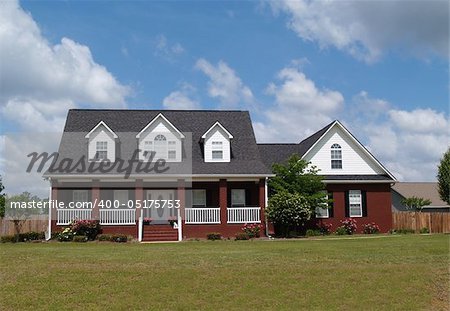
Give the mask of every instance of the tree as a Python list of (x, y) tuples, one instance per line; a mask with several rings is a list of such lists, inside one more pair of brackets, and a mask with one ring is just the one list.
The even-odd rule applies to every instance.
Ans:
[(289, 236), (289, 232), (293, 229), (297, 229), (305, 225), (307, 221), (311, 219), (315, 212), (316, 207), (326, 205), (327, 201), (325, 190), (325, 186), (322, 181), (322, 177), (317, 175), (318, 169), (313, 166), (309, 166), (310, 163), (302, 159), (297, 155), (293, 155), (288, 160), (286, 164), (273, 164), (273, 171), (276, 176), (269, 180), (269, 193), (270, 197), (266, 211), (269, 218), (274, 224), (285, 236)]
[(402, 200), (402, 204), (403, 204), (410, 210), (417, 210), (420, 212), (421, 212), (424, 206), (432, 204), (430, 203), (432, 202), (428, 199), (421, 198), (413, 196), (413, 197), (406, 198)]
[(441, 199), (450, 205), (450, 147), (445, 154), (444, 152), (443, 158), (442, 158), (438, 167), (438, 172), (437, 176), (438, 182), (438, 191)]
[(5, 193), (2, 193), (4, 189), (1, 176), (0, 177), (0, 218), (3, 218), (5, 215)]

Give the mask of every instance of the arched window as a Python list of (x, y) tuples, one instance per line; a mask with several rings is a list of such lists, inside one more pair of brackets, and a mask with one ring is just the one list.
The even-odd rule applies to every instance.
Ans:
[(154, 139), (154, 150), (156, 154), (155, 155), (155, 160), (160, 159), (167, 159), (167, 141), (165, 136), (161, 134), (158, 134)]
[(331, 147), (331, 168), (334, 169), (342, 169), (342, 149), (340, 145), (335, 143)]

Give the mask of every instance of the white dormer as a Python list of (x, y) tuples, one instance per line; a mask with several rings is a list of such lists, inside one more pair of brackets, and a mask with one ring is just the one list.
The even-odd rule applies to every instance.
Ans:
[(88, 139), (88, 157), (89, 161), (97, 161), (108, 160), (114, 163), (116, 156), (115, 152), (116, 148), (115, 141), (118, 137), (102, 120), (84, 137)]
[(204, 156), (205, 162), (230, 162), (231, 157), (231, 153), (230, 142), (233, 137), (231, 133), (226, 130), (219, 122), (217, 122), (203, 134), (202, 138), (204, 142)]
[(156, 152), (153, 162), (159, 159), (163, 159), (169, 162), (182, 162), (182, 141), (185, 137), (164, 115), (160, 113), (154, 119), (150, 121), (144, 129), (136, 135), (138, 142), (138, 148), (141, 150), (140, 155), (140, 160), (144, 161), (148, 161), (152, 152)]

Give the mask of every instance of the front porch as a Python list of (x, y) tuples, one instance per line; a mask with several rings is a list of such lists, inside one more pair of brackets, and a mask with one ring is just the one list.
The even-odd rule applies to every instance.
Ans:
[[(234, 237), (246, 223), (264, 223), (264, 212), (266, 196), (266, 190), (265, 179), (237, 181), (221, 179), (217, 181), (192, 182), (188, 188), (183, 181), (179, 181), (176, 188), (166, 188), (162, 189), (146, 188), (142, 182), (137, 182), (134, 188), (103, 188), (99, 186), (88, 189), (82, 189), (52, 188), (52, 200), (61, 200), (68, 203), (72, 200), (78, 202), (85, 201), (92, 204), (91, 208), (66, 208), (53, 211), (52, 224), (53, 230), (58, 230), (61, 226), (65, 226), (75, 219), (98, 219), (105, 233), (124, 233), (132, 235), (140, 241), (175, 240), (180, 240), (192, 238), (205, 238), (208, 233), (219, 232), (225, 237)], [(179, 201), (179, 208), (174, 207), (165, 209), (148, 208), (135, 204), (147, 200)], [(113, 201), (109, 206), (99, 206), (99, 202)], [(178, 223), (172, 228), (169, 224), (169, 219)], [(150, 224), (144, 225), (144, 219), (153, 219)]]

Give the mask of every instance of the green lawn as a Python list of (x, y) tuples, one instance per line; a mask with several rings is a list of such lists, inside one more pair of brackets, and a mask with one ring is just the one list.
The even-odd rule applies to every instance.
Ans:
[(273, 241), (211, 241), (165, 244), (57, 243), (0, 244), (0, 310), (130, 310), (194, 310), (199, 309), (222, 310), (445, 310), (448, 306), (449, 272), (449, 235), (409, 235), (371, 238)]

